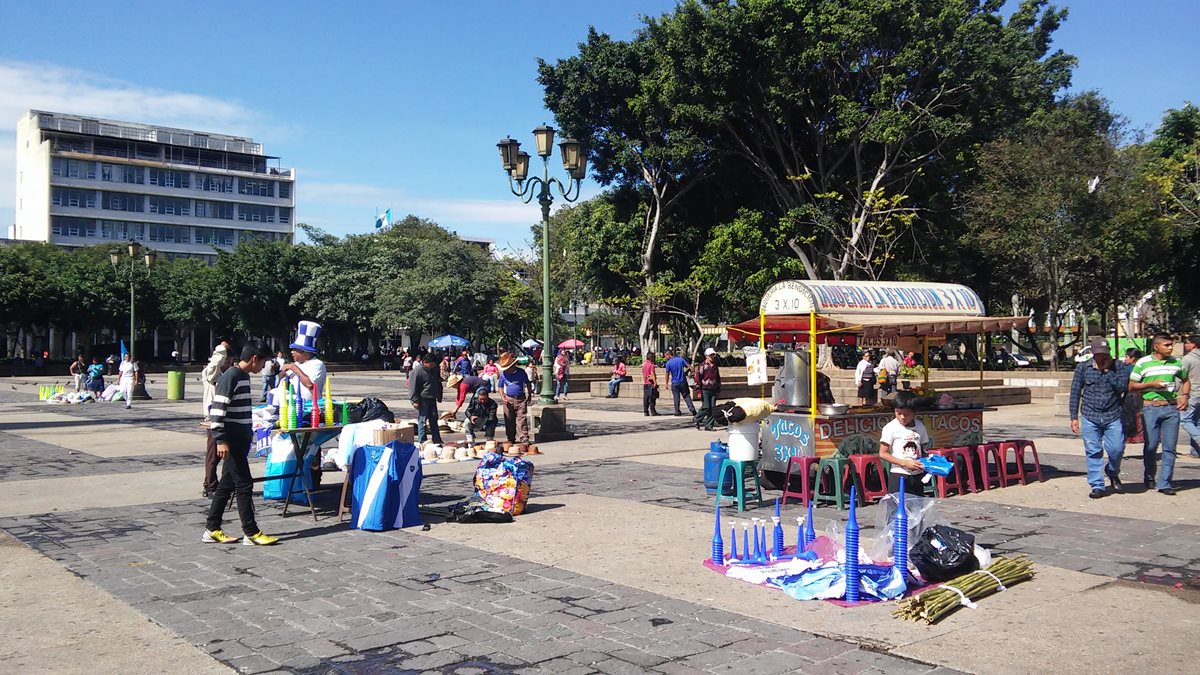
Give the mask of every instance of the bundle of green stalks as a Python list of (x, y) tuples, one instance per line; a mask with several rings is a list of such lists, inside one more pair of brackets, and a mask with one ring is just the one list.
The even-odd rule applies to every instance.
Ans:
[(965, 604), (963, 596), (971, 602), (1000, 591), (1001, 583), (1005, 587), (1033, 578), (1033, 564), (1026, 556), (1014, 558), (997, 558), (986, 570), (973, 572), (954, 579), (940, 586), (902, 600), (893, 616), (933, 624)]

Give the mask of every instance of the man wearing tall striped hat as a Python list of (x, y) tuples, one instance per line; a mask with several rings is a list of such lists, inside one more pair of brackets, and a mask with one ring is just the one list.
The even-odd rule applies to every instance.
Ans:
[(290, 346), (292, 362), (284, 365), (280, 372), (280, 378), (287, 378), (292, 389), (299, 388), (303, 401), (312, 403), (314, 384), (319, 398), (323, 395), (327, 374), (325, 365), (317, 356), (316, 340), (320, 337), (322, 328), (320, 324), (309, 321), (299, 321), (296, 340)]

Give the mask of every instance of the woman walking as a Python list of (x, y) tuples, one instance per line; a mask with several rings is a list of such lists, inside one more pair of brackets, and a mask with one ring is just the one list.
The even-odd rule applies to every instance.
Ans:
[(659, 414), (656, 409), (656, 402), (659, 393), (656, 372), (655, 356), (653, 352), (647, 352), (645, 359), (642, 366), (642, 372), (644, 385), (643, 390), (643, 408), (645, 416), (658, 416)]

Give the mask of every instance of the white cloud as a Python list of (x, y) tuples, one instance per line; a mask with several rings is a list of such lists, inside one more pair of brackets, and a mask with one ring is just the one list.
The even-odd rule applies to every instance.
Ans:
[(269, 129), (277, 141), (276, 129), (262, 116), (235, 102), (202, 95), (146, 87), (89, 72), (46, 63), (0, 60), (0, 225), (7, 226), (12, 220), (15, 203), (15, 129), (18, 120), (29, 108), (167, 126), (207, 130), (211, 132), (253, 136)]
[(451, 199), (414, 196), (402, 190), (364, 184), (301, 182), (297, 185), (297, 204), (298, 218), (303, 221), (308, 219), (307, 213), (322, 213), (335, 211), (358, 212), (390, 208), (396, 218), (411, 214), (432, 220), (452, 229), (458, 224), (484, 224), (529, 226), (541, 218), (537, 204), (524, 204), (515, 198), (494, 200), (480, 199)]
[(169, 126), (202, 129), (219, 133), (250, 135), (265, 122), (261, 117), (238, 103), (202, 95), (151, 88), (85, 71), (62, 67), (53, 64), (16, 61), (0, 61), (0, 130), (14, 130), (19, 117), (30, 108), (127, 121), (132, 121)]

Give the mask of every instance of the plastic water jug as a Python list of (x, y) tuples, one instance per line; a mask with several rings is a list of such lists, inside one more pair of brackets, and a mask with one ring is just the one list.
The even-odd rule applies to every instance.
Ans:
[[(705, 489), (708, 494), (716, 494), (718, 475), (722, 462), (729, 457), (727, 443), (717, 440), (711, 442), (709, 451), (704, 455), (704, 468), (703, 473)], [(729, 492), (733, 487), (733, 472), (727, 472), (722, 492)]]

